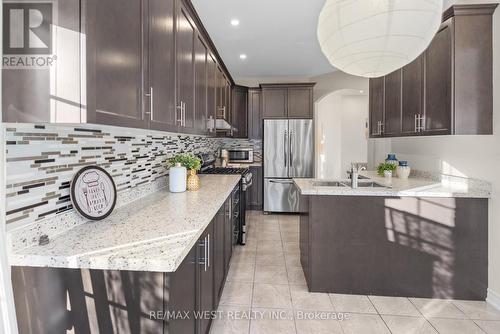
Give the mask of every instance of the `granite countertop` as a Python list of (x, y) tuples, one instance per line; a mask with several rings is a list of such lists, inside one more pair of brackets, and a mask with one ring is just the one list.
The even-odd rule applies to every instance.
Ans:
[(375, 171), (364, 171), (359, 174), (369, 179), (360, 179), (359, 182), (363, 182), (374, 181), (387, 187), (360, 187), (354, 190), (350, 186), (350, 180), (333, 180), (345, 182), (348, 187), (318, 186), (312, 184), (317, 181), (323, 182), (331, 180), (305, 179), (294, 179), (294, 182), (300, 191), (302, 195), (322, 195), (345, 196), (373, 196), (396, 197), (426, 197), (479, 198), (491, 198), (491, 187), (488, 183), (481, 181), (469, 179), (455, 180), (444, 180), (438, 181), (433, 179), (422, 177), (411, 177), (407, 179), (401, 179), (394, 177), (389, 179), (379, 176)]
[(52, 238), (48, 244), (43, 246), (36, 245), (11, 252), (9, 256), (10, 264), (16, 266), (101, 269), (106, 270), (122, 270), (164, 272), (172, 272), (176, 270), (209, 224), (239, 181), (240, 175), (200, 175), (202, 188), (195, 192), (171, 193), (165, 188), (118, 209), (104, 220), (86, 222)]

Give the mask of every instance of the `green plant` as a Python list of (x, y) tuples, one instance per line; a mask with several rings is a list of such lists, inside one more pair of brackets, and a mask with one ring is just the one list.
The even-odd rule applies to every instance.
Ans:
[(178, 154), (169, 159), (169, 166), (173, 166), (177, 163), (179, 163), (187, 169), (189, 170), (193, 169), (194, 170), (199, 170), (201, 167), (201, 160), (197, 157), (194, 155), (190, 153), (184, 153), (182, 154)]
[(385, 163), (380, 163), (377, 168), (377, 172), (380, 176), (384, 176), (384, 172), (386, 171), (390, 171), (394, 173), (397, 167), (395, 164), (389, 163), (387, 163), (383, 162)]

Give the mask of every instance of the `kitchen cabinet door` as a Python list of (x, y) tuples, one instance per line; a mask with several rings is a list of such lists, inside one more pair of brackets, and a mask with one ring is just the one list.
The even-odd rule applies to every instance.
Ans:
[(287, 100), (288, 88), (262, 88), (263, 110), (263, 119), (272, 118), (287, 118)]
[[(199, 311), (202, 312), (214, 310), (214, 265), (213, 261), (214, 247), (213, 231), (214, 233), (214, 222), (212, 221), (205, 230), (199, 240), (198, 256), (199, 272), (199, 291), (198, 295), (199, 301)], [(199, 321), (200, 327), (199, 333), (208, 333), (211, 321), (203, 316)]]
[(223, 205), (217, 214), (214, 220), (214, 232), (213, 236), (214, 250), (213, 254), (214, 278), (214, 291), (215, 309), (218, 305), (218, 302), (221, 295), (225, 276), (224, 250), (225, 222), (224, 217), (225, 209)]
[(248, 115), (248, 138), (253, 139), (262, 139), (262, 119), (261, 96), (261, 89), (252, 89), (252, 88), (248, 90), (248, 109), (247, 107)]
[(231, 124), (235, 129), (233, 133), (233, 138), (247, 138), (248, 136), (247, 122), (248, 116), (248, 88), (241, 86), (235, 86), (232, 91), (231, 123)]
[(175, 4), (175, 0), (149, 0), (149, 83), (149, 90), (147, 98), (149, 105), (146, 110), (150, 111), (150, 128), (156, 130), (173, 131), (178, 132), (178, 125), (177, 121), (178, 111), (176, 107), (175, 92), (175, 68), (176, 64), (174, 24)]
[(177, 270), (173, 273), (165, 273), (164, 298), (164, 310), (174, 312), (189, 312), (190, 317), (186, 319), (176, 319), (168, 321), (165, 325), (165, 334), (186, 333), (195, 333), (196, 327), (196, 320), (193, 316), (193, 312), (197, 310), (197, 293), (198, 289), (197, 278), (198, 267), (197, 260), (197, 251), (198, 246), (194, 246), (190, 251)]
[(177, 0), (178, 5), (176, 22), (177, 74), (177, 103), (179, 107), (183, 103), (182, 112), (182, 120), (183, 131), (189, 132), (194, 130), (195, 110), (195, 100), (194, 93), (195, 89), (194, 62), (194, 45), (196, 29), (188, 11), (184, 6), (182, 1)]
[(382, 130), (383, 126), (384, 108), (384, 78), (382, 77), (380, 78), (374, 78), (369, 80), (369, 109), (370, 111), (369, 115), (370, 121), (370, 137), (378, 137), (382, 136), (383, 132)]
[(207, 94), (208, 90), (207, 63), (207, 46), (199, 34), (195, 40), (195, 107), (196, 111), (195, 116), (195, 129), (201, 134), (205, 134), (207, 129)]
[(261, 166), (253, 166), (249, 168), (252, 175), (252, 186), (247, 190), (246, 201), (247, 206), (249, 210), (262, 210), (263, 206), (263, 170)]
[(143, 1), (139, 0), (124, 1), (120, 0), (107, 0), (105, 1), (89, 1), (88, 6), (89, 16), (88, 29), (87, 33), (88, 65), (89, 72), (87, 75), (88, 89), (88, 107), (91, 114), (90, 119), (100, 124), (130, 127), (147, 127), (147, 121), (145, 121), (143, 103), (143, 54), (144, 45), (143, 26), (144, 16)]
[[(224, 76), (224, 82), (223, 82), (225, 94), (224, 97), (224, 106), (226, 111), (225, 112), (226, 116), (225, 118), (231, 125), (232, 105), (232, 89), (231, 84), (225, 75)], [(231, 134), (232, 136), (232, 132), (231, 130)]]
[(288, 118), (297, 118), (302, 119), (313, 118), (313, 89), (309, 87), (294, 87), (288, 89), (287, 96), (287, 114)]
[(217, 64), (215, 58), (212, 54), (209, 54), (207, 61), (207, 119), (211, 120), (210, 124), (209, 122), (210, 127), (208, 130), (211, 136), (215, 136), (215, 124), (217, 105), (217, 91), (218, 93), (217, 84)]
[(384, 113), (384, 123), (383, 132), (385, 136), (398, 136), (401, 131), (401, 90), (402, 86), (401, 79), (402, 70), (397, 70), (385, 76), (385, 81), (384, 98), (385, 102)]
[(451, 122), (452, 108), (451, 104), (452, 94), (452, 90), (451, 86), (452, 80), (452, 32), (450, 26), (444, 25), (434, 38), (425, 54), (425, 99), (424, 134), (451, 134)]
[(413, 135), (417, 134), (417, 125), (416, 121), (419, 115), (423, 115), (423, 54), (411, 63), (402, 68), (402, 109), (401, 132), (404, 135)]
[(217, 86), (217, 103), (216, 114), (218, 119), (223, 119), (228, 122), (230, 121), (229, 117), (229, 113), (228, 109), (226, 105), (227, 96), (228, 94), (226, 90), (226, 82), (225, 77), (222, 70), (217, 66), (216, 78)]

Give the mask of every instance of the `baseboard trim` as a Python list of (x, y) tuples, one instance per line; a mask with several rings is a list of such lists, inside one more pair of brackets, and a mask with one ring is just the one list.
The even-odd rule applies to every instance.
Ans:
[(487, 292), (487, 296), (486, 300), (487, 302), (498, 310), (500, 310), (500, 294), (488, 288)]

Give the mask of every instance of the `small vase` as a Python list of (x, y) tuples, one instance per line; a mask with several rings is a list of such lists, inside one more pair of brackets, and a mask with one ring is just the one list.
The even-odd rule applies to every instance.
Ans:
[(393, 175), (392, 171), (388, 170), (385, 170), (384, 173), (384, 177), (387, 178), (392, 178), (392, 173)]
[(193, 169), (189, 169), (187, 173), (187, 190), (190, 191), (196, 191), (200, 189), (200, 179), (196, 172), (197, 171)]
[(169, 171), (169, 191), (175, 193), (182, 192), (186, 191), (187, 186), (186, 181), (187, 183), (187, 172), (185, 167), (181, 166), (181, 164), (176, 162), (175, 166), (171, 167)]

